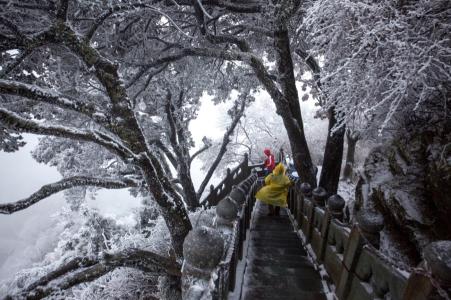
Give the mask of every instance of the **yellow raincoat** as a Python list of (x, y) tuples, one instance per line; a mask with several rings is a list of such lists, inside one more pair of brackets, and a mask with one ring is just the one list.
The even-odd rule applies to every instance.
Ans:
[(287, 207), (287, 201), (288, 187), (292, 184), (289, 178), (285, 174), (285, 168), (280, 162), (275, 168), (272, 173), (265, 177), (265, 186), (263, 187), (257, 192), (255, 198), (269, 205), (271, 205), (283, 207)]

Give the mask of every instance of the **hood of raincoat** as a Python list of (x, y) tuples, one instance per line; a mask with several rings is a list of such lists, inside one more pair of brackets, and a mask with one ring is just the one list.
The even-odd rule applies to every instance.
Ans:
[(273, 173), (273, 174), (277, 176), (278, 175), (285, 174), (285, 168), (282, 163), (280, 163), (274, 168)]
[(272, 153), (271, 152), (269, 148), (265, 148), (264, 150), (264, 154), (268, 156)]

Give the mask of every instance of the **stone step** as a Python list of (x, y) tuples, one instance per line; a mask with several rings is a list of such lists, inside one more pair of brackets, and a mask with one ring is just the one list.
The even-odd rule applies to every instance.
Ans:
[(294, 231), (293, 226), (290, 224), (257, 224), (251, 227), (252, 232), (253, 231), (286, 231), (290, 232)]
[(303, 248), (295, 247), (282, 247), (284, 248), (278, 247), (274, 247), (266, 246), (256, 247), (254, 246), (249, 248), (249, 252), (253, 254), (254, 256), (258, 255), (262, 253), (274, 253), (280, 255), (294, 255), (299, 254), (297, 255), (307, 256), (306, 252)]
[(255, 241), (260, 240), (258, 241), (268, 242), (266, 241), (281, 242), (301, 242), (301, 240), (296, 236), (286, 236), (288, 237), (273, 235), (275, 236), (263, 236), (263, 237), (258, 234), (255, 234), (253, 231), (251, 234), (251, 240)]
[(246, 269), (246, 274), (263, 273), (267, 274), (271, 276), (297, 276), (302, 277), (308, 275), (314, 274), (315, 277), (319, 275), (312, 265), (306, 265), (299, 267), (286, 267), (274, 265), (275, 266), (248, 266)]
[(302, 248), (302, 244), (300, 240), (275, 240), (267, 239), (269, 240), (257, 239), (252, 239), (252, 237), (251, 236), (250, 244), (251, 248), (252, 246), (259, 247), (267, 247), (286, 248), (284, 247), (293, 248)]
[(327, 300), (327, 296), (321, 292), (315, 292), (283, 291), (275, 290), (270, 287), (259, 287), (257, 288), (253, 288), (247, 289), (244, 293), (243, 300), (277, 300), (281, 299), (286, 300)]
[(255, 231), (255, 230), (251, 232), (251, 236), (255, 238), (263, 238), (268, 239), (266, 238), (285, 239), (295, 239), (299, 240), (299, 238), (297, 234), (293, 231), (284, 231), (280, 232), (268, 231)]
[(317, 273), (315, 269), (311, 268), (303, 268), (302, 272), (299, 271), (296, 275), (282, 274), (274, 275), (270, 273), (259, 273), (254, 270), (246, 270), (244, 282), (244, 286), (272, 286), (278, 289), (288, 289), (295, 288), (300, 289), (306, 291), (322, 291), (323, 287), (320, 276)]
[(272, 216), (260, 215), (255, 217), (255, 221), (260, 222), (265, 222), (276, 223), (278, 222), (283, 223), (287, 223), (291, 222), (289, 217), (287, 216)]
[(309, 260), (306, 256), (299, 254), (292, 254), (280, 255), (279, 253), (275, 252), (267, 252), (263, 253), (261, 251), (258, 255), (254, 256), (248, 256), (250, 261), (257, 259), (261, 260), (278, 261), (283, 261), (287, 260), (292, 261), (305, 261), (303, 260), (309, 261)]
[(251, 259), (247, 258), (247, 264), (251, 266), (264, 267), (270, 267), (274, 266), (292, 268), (307, 267), (311, 267), (313, 266), (311, 262), (306, 258), (302, 257), (295, 260), (289, 260), (278, 258), (280, 259), (261, 259), (257, 258)]

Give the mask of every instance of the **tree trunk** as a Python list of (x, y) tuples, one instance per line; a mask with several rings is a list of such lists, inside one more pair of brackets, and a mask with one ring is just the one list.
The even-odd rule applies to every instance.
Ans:
[(339, 129), (332, 134), (331, 130), (335, 125), (337, 121), (335, 115), (335, 111), (333, 107), (328, 111), (329, 116), (329, 120), (328, 133), (324, 155), (322, 169), (319, 184), (322, 187), (327, 191), (328, 195), (336, 194), (337, 192), (340, 175), (343, 156), (343, 147), (344, 141), (345, 127), (344, 126)]
[(162, 182), (159, 179), (158, 169), (155, 169), (152, 161), (145, 158), (140, 161), (140, 167), (146, 182), (149, 188), (149, 192), (153, 195), (155, 200), (160, 207), (160, 211), (164, 219), (170, 233), (175, 254), (179, 258), (183, 258), (183, 243), (186, 236), (192, 228), (187, 212), (184, 206), (183, 202), (173, 189), (166, 189), (165, 186), (170, 184)]
[(289, 112), (281, 111), (278, 106), (278, 112), (282, 118), (288, 135), (296, 169), (302, 181), (306, 182), (316, 187), (315, 171), (305, 136), (297, 88), (294, 74), (292, 56), (291, 56), (289, 35), (286, 26), (282, 24), (274, 33), (275, 48), (277, 52), (277, 59), (279, 78), (279, 82), (282, 88), (282, 91), (285, 97), (280, 101), (288, 101)]
[(187, 158), (187, 161), (179, 161), (179, 172), (178, 177), (183, 188), (184, 198), (187, 204), (189, 210), (193, 211), (199, 206), (199, 202), (193, 183), (190, 172), (189, 162), (189, 158)]
[(343, 173), (343, 179), (346, 180), (350, 179), (352, 175), (354, 163), (355, 161), (355, 152), (356, 144), (358, 140), (358, 138), (354, 138), (351, 133), (348, 130), (346, 135), (347, 145), (347, 151), (345, 167)]

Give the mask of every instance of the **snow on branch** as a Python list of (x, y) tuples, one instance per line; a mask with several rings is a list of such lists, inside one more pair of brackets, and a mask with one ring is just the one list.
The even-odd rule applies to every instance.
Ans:
[(219, 151), (217, 156), (210, 167), (208, 171), (197, 192), (197, 197), (199, 200), (201, 196), (213, 174), (216, 168), (219, 164), (222, 158), (227, 150), (227, 146), (230, 142), (230, 137), (233, 133), (236, 127), (244, 113), (246, 106), (247, 102), (244, 98), (239, 105), (237, 104), (235, 108), (235, 114), (233, 118), (232, 122), (224, 134), (222, 143)]
[(92, 281), (119, 267), (127, 267), (134, 268), (157, 275), (169, 274), (175, 276), (181, 276), (181, 265), (173, 259), (146, 250), (134, 249), (128, 249), (117, 253), (109, 254), (104, 254), (100, 259), (84, 258), (80, 257), (72, 260), (50, 273), (42, 277), (26, 288), (20, 296), (26, 298), (40, 299), (50, 295), (54, 292), (68, 289), (79, 284)]
[(11, 62), (7, 63), (0, 71), (0, 78), (2, 78), (7, 75), (19, 65), (21, 64), (24, 59), (32, 53), (32, 49), (25, 49)]
[(0, 79), (0, 93), (12, 95), (25, 97), (31, 100), (42, 102), (54, 105), (64, 109), (67, 109), (85, 114), (90, 116), (96, 111), (93, 105), (73, 101), (55, 91), (49, 89), (45, 89), (37, 86), (24, 83), (16, 81), (4, 80)]
[(28, 197), (19, 201), (4, 204), (0, 204), (0, 214), (11, 214), (15, 212), (23, 210), (52, 195), (64, 190), (79, 186), (92, 186), (101, 187), (109, 189), (120, 189), (130, 187), (136, 187), (137, 183), (129, 179), (121, 180), (98, 178), (80, 176), (76, 176), (63, 179), (57, 182), (42, 186), (39, 190)]
[(60, 0), (59, 2), (59, 6), (57, 12), (57, 18), (63, 21), (66, 21), (67, 17), (68, 6), (69, 4), (69, 0)]
[(0, 107), (0, 122), (8, 128), (16, 130), (20, 132), (30, 133), (44, 135), (67, 138), (77, 140), (92, 142), (100, 145), (123, 159), (133, 155), (133, 153), (119, 142), (112, 139), (104, 134), (92, 130), (90, 131), (83, 130), (62, 126), (40, 124), (40, 123), (22, 117), (15, 113)]
[[(248, 1), (238, 2), (234, 1), (212, 0), (202, 1), (202, 5), (206, 6), (210, 6), (222, 8), (226, 9), (231, 12), (244, 13), (256, 13), (260, 12), (264, 9), (262, 4), (258, 2)], [(192, 6), (194, 1), (190, 0), (174, 0), (173, 3), (175, 5)], [(166, 5), (170, 5), (169, 1)]]

